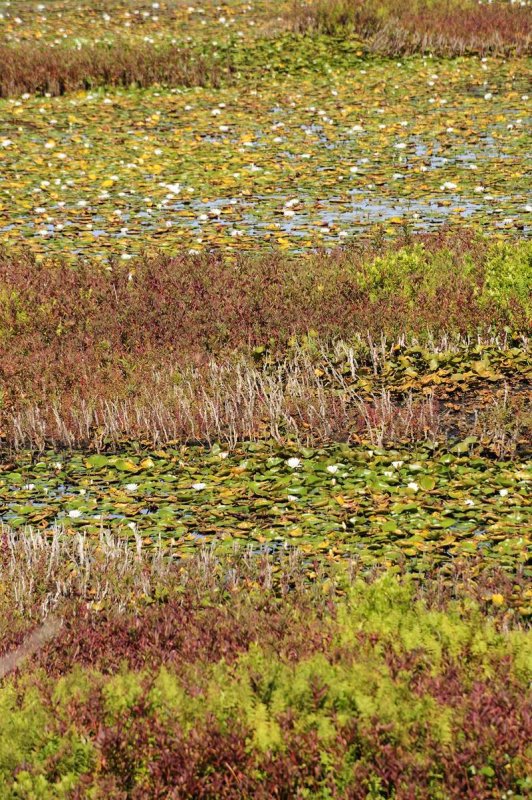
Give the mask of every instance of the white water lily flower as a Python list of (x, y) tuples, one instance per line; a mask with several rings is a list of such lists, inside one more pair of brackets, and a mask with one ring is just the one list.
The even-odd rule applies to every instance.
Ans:
[(507, 496), (509, 493), (508, 489), (501, 489), (499, 492), (500, 496)]
[(1, 141), (1, 145), (6, 148), (12, 145), (13, 143), (13, 141), (7, 138)]
[(30, 483), (25, 485), (24, 484), (23, 489), (26, 490), (30, 491), (33, 490), (35, 487), (36, 486), (32, 483)]
[(297, 501), (299, 498), (296, 496), (289, 494), (287, 497), (287, 498), (290, 502)]
[(227, 459), (229, 455), (230, 454), (226, 451), (224, 451), (219, 453), (219, 458), (222, 459)]
[(197, 491), (200, 491), (206, 488), (206, 484), (201, 482), (197, 482), (199, 483), (194, 483), (192, 486), (193, 489)]
[(301, 461), (300, 459), (296, 457), (292, 457), (287, 460), (287, 465), (292, 469), (296, 469), (301, 465)]
[(125, 487), (127, 491), (134, 492), (138, 489), (138, 484), (134, 483), (128, 483)]
[(389, 478), (393, 477), (394, 473), (391, 471), (384, 471), (383, 474), (384, 476)]
[(474, 506), (475, 504), (473, 500), (469, 498), (466, 498), (464, 501), (464, 505), (470, 506)]
[(404, 463), (405, 462), (401, 460), (397, 460), (392, 462), (392, 466), (397, 469), (399, 469)]
[(327, 471), (330, 473), (334, 474), (344, 465), (338, 464), (333, 464), (335, 465), (331, 465), (327, 466)]
[(453, 182), (447, 181), (442, 184), (440, 188), (443, 190), (453, 190), (457, 188), (457, 184)]
[(81, 517), (82, 513), (80, 510), (76, 509), (73, 509), (69, 511), (69, 517), (72, 518), (77, 518)]
[(415, 482), (411, 482), (406, 486), (410, 489), (414, 491), (418, 491), (419, 489), (419, 485)]

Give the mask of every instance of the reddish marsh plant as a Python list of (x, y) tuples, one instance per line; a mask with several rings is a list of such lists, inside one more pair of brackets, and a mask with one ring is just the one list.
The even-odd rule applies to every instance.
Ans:
[(35, 44), (0, 45), (0, 98), (24, 93), (60, 95), (73, 91), (93, 89), (99, 86), (130, 86), (145, 87), (153, 85), (192, 86), (219, 86), (224, 74), (228, 69), (205, 58), (177, 46), (166, 46), (158, 48), (145, 44), (132, 45), (125, 42), (117, 42), (113, 46), (97, 45), (86, 45), (78, 49)]
[(296, 3), (293, 14), (293, 25), (297, 31), (313, 30), (334, 35), (351, 33), (362, 38), (370, 50), (391, 57), (423, 52), (444, 56), (455, 56), (473, 53), (485, 55), (526, 54), (530, 52), (532, 25), (530, 9), (524, 4), (500, 1), (484, 3), (473, 0), (416, 0), (377, 0), (317, 0), (311, 4)]

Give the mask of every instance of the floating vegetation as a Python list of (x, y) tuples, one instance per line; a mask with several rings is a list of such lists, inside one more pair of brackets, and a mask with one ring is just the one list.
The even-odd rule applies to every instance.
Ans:
[(474, 454), (474, 436), (445, 451), (428, 444), (394, 450), (341, 446), (296, 449), (257, 443), (242, 444), (232, 453), (215, 448), (168, 448), (156, 452), (107, 454), (46, 454), (29, 462), (23, 457), (3, 467), (0, 477), (0, 514), (12, 529), (34, 524), (44, 531), (59, 526), (97, 536), (103, 528), (134, 540), (135, 533), (156, 545), (161, 538), (165, 546), (183, 557), (198, 547), (213, 543), (225, 550), (236, 542), (251, 542), (258, 554), (296, 546), (310, 560), (336, 560), (354, 556), (364, 564), (391, 565), (410, 560), (421, 570), (425, 563), (450, 563), (453, 559), (478, 556), (513, 572), (525, 566), (531, 526), (530, 483), (532, 476), (529, 463), (499, 462)]
[(36, 43), (45, 42), (50, 46), (66, 45), (75, 48), (86, 43), (123, 41), (146, 43), (156, 45), (162, 42), (201, 40), (204, 47), (212, 46), (213, 35), (221, 42), (230, 38), (247, 39), (274, 33), (285, 27), (283, 16), (292, 7), (292, 0), (252, 0), (225, 0), (222, 6), (217, 0), (206, 0), (200, 3), (175, 0), (160, 0), (151, 4), (140, 0), (106, 0), (105, 6), (97, 6), (90, 0), (80, 0), (74, 4), (68, 0), (51, 0), (35, 5), (24, 0), (1, 0), (0, 33), (5, 41), (13, 44), (28, 42)]
[[(526, 160), (529, 149), (525, 123), (528, 103), (528, 69), (526, 61), (405, 59), (402, 63), (346, 57), (347, 64), (327, 67), (328, 49), (316, 50), (317, 68), (290, 75), (290, 65), (297, 65), (297, 52), (307, 47), (303, 39), (274, 52), (289, 73), (256, 71), (248, 55), (236, 85), (220, 88), (99, 90), (60, 97), (26, 97), (0, 101), (3, 185), (0, 189), (0, 227), (5, 245), (30, 246), (35, 253), (127, 258), (151, 246), (171, 252), (185, 248), (194, 252), (222, 248), (230, 253), (271, 246), (302, 251), (321, 246), (336, 247), (378, 223), (391, 232), (406, 223), (414, 230), (434, 229), (450, 223), (472, 224), (503, 234), (529, 229), (532, 213), (528, 196)], [(270, 64), (272, 44), (256, 57)]]

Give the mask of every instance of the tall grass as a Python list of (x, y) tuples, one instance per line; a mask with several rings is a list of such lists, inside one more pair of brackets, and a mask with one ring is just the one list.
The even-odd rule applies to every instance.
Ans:
[[(14, 530), (4, 523), (0, 527), (0, 651), (4, 653), (22, 643), (28, 631), (51, 617), (59, 619), (68, 607), (78, 608), (81, 600), (97, 613), (106, 609), (114, 616), (142, 612), (149, 604), (171, 601), (200, 605), (205, 600), (217, 606), (233, 598), (235, 605), (256, 607), (256, 590), (280, 605), (291, 598), (296, 602), (309, 602), (318, 610), (325, 611), (332, 598), (344, 596), (351, 586), (361, 579), (370, 584), (387, 573), (387, 568), (376, 561), (369, 566), (355, 557), (340, 562), (325, 559), (311, 560), (306, 553), (290, 547), (270, 555), (239, 544), (222, 554), (209, 545), (187, 558), (166, 547), (164, 541), (146, 544), (138, 532), (132, 530), (129, 542), (123, 535), (119, 538), (103, 527), (98, 535), (69, 531), (56, 527), (43, 531), (31, 526)], [(473, 601), (503, 625), (526, 626), (526, 615), (508, 613), (508, 606), (493, 604), (492, 593), (499, 592), (510, 601), (512, 596), (526, 598), (527, 572), (519, 569), (512, 573), (481, 557), (471, 556), (464, 560), (456, 559), (442, 568), (440, 563), (420, 574), (396, 566), (392, 571), (400, 581), (410, 585), (415, 599), (434, 609), (443, 610), (454, 601)]]
[[(485, 410), (474, 412), (474, 395), (457, 410), (448, 410), (432, 389), (429, 393), (402, 392), (402, 397), (386, 388), (361, 395), (356, 380), (359, 371), (355, 347), (338, 343), (334, 351), (324, 347), (319, 355), (299, 348), (273, 368), (267, 364), (259, 365), (243, 356), (224, 363), (214, 360), (201, 367), (144, 373), (136, 391), (131, 397), (115, 397), (117, 388), (104, 386), (99, 397), (96, 379), (93, 392), (85, 397), (76, 391), (66, 393), (55, 400), (21, 404), (18, 409), (3, 412), (3, 443), (16, 450), (28, 448), (43, 451), (48, 447), (106, 449), (120, 447), (126, 441), (141, 441), (153, 446), (175, 441), (207, 444), (222, 443), (232, 449), (239, 441), (269, 439), (281, 444), (289, 441), (304, 445), (318, 445), (333, 442), (369, 442), (374, 446), (427, 440), (440, 442), (466, 435), (478, 436), (499, 458), (512, 457), (524, 446), (532, 431), (532, 415), (526, 403), (526, 390), (511, 390), (507, 383), (505, 393)], [(385, 369), (389, 363), (381, 356), (374, 359), (376, 369)], [(321, 379), (324, 369), (329, 374), (326, 383)], [(341, 363), (334, 363), (340, 353)]]
[(154, 85), (181, 86), (218, 86), (229, 68), (179, 45), (165, 45), (159, 48), (139, 43), (116, 42), (112, 45), (85, 45), (77, 49), (65, 47), (55, 48), (39, 43), (8, 45), (0, 45), (0, 97), (29, 93), (60, 95), (71, 91), (92, 89), (99, 86), (130, 86), (145, 87)]
[(473, 0), (367, 0), (317, 0), (309, 3), (295, 3), (293, 25), (298, 32), (314, 31), (332, 35), (352, 34), (361, 38), (372, 51), (389, 56), (397, 56), (420, 52), (444, 56), (452, 56), (468, 54), (493, 55), (528, 54), (531, 48), (532, 14), (528, 4), (504, 2), (479, 2)]
[[(245, 357), (225, 364), (213, 361), (203, 367), (176, 372), (178, 379), (164, 373), (146, 374), (146, 383), (131, 398), (113, 399), (93, 396), (89, 401), (68, 396), (43, 405), (30, 404), (4, 418), (4, 438), (14, 449), (35, 448), (43, 451), (48, 445), (71, 448), (82, 446), (102, 450), (130, 439), (158, 445), (171, 441), (208, 443), (221, 442), (232, 448), (240, 441), (267, 438), (278, 442), (293, 441), (305, 445), (338, 441), (356, 441), (361, 437), (379, 446), (388, 441), (414, 441), (443, 436), (445, 431), (444, 417), (439, 416), (439, 405), (432, 396), (415, 397), (411, 395), (401, 402), (392, 399), (391, 393), (385, 390), (363, 399), (338, 370), (336, 389), (326, 387), (316, 374), (316, 360), (300, 350), (273, 370), (258, 366)], [(323, 367), (331, 357), (324, 352)]]

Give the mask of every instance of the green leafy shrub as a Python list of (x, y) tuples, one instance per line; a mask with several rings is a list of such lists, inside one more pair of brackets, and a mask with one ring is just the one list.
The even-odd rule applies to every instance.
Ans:
[(488, 255), (486, 262), (486, 274), (484, 296), (490, 299), (494, 299), (499, 306), (509, 308), (521, 305), (528, 316), (532, 318), (532, 241), (522, 241), (514, 244), (500, 243), (493, 248)]

